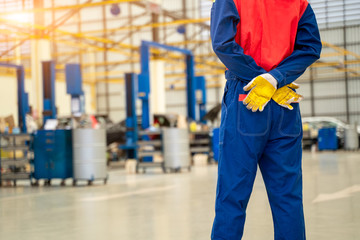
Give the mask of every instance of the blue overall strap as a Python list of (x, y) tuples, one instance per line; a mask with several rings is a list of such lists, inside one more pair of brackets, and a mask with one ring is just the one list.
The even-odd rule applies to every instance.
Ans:
[(251, 56), (244, 54), (244, 49), (234, 40), (237, 33), (237, 26), (240, 21), (239, 13), (233, 0), (216, 0), (211, 10), (211, 36), (213, 49), (218, 57), (229, 70), (242, 79), (249, 81), (258, 76), (266, 72), (263, 68), (259, 66)]
[(297, 35), (296, 39), (293, 53), (288, 57), (281, 62), (277, 67), (269, 72), (273, 76), (277, 79), (279, 84), (278, 86), (279, 88), (291, 83), (301, 76), (310, 65), (320, 58), (322, 46), (318, 27), (314, 12), (309, 4), (306, 9), (299, 22), (298, 27)]

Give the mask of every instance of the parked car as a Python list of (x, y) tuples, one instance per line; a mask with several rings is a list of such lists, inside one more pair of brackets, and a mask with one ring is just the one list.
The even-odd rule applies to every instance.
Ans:
[[(345, 130), (349, 128), (349, 125), (342, 121), (338, 119), (331, 117), (306, 117), (302, 119), (304, 133), (303, 142), (303, 147), (306, 148), (311, 147), (311, 145), (316, 144), (318, 140), (318, 133), (319, 129), (324, 128), (335, 128), (337, 129), (336, 133), (338, 141), (338, 146), (339, 148), (343, 148), (345, 143)], [(360, 126), (357, 127), (358, 134), (360, 140)]]

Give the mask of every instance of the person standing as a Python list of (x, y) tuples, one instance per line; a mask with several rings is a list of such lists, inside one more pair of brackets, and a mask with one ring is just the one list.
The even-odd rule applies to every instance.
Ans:
[(318, 27), (314, 13), (307, 0), (214, 0), (211, 12), (211, 37), (214, 52), (227, 68), (226, 75), (226, 83), (222, 105), (220, 133), (220, 153), (214, 222), (211, 236), (211, 240), (237, 240), (242, 238), (247, 206), (252, 190), (258, 165), (263, 176), (273, 217), (275, 240), (306, 240), (302, 193), (302, 126), (299, 106), (302, 96), (295, 92), (299, 86), (293, 82), (301, 76), (310, 65), (319, 59), (322, 47)]

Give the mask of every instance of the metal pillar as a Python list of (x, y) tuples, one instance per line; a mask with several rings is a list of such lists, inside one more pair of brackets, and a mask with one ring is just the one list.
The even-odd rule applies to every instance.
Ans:
[[(350, 111), (349, 92), (349, 75), (347, 70), (348, 66), (345, 64), (344, 67), (346, 71), (345, 72), (345, 94), (346, 100), (345, 98), (346, 104), (346, 119), (347, 123), (350, 123)], [(343, 24), (343, 45), (344, 49), (347, 49), (347, 30), (345, 16), (346, 15), (345, 10), (345, 1), (343, 0), (343, 17), (344, 15)], [(348, 59), (347, 54), (344, 54), (344, 62), (346, 62)]]
[[(182, 11), (183, 19), (187, 19), (187, 0), (183, 0), (182, 3)], [(185, 29), (184, 37), (184, 41), (187, 42), (188, 40), (188, 34), (186, 30), (186, 25), (184, 25)], [(186, 48), (188, 47), (187, 43), (183, 46)]]
[(126, 136), (126, 144), (120, 148), (127, 150), (127, 159), (138, 159), (137, 152), (138, 130), (136, 110), (136, 101), (138, 89), (138, 80), (136, 74), (132, 73), (125, 74), (126, 101), (126, 129), (127, 127)]
[(311, 66), (310, 68), (310, 93), (311, 109), (311, 116), (315, 116), (315, 106), (314, 89), (314, 78), (313, 73), (314, 75), (314, 70)]
[[(159, 28), (155, 27), (153, 27), (152, 32), (152, 38), (154, 42), (158, 42), (160, 41)], [(156, 13), (152, 13), (152, 23), (159, 23), (159, 14)]]
[(45, 124), (48, 119), (56, 119), (57, 117), (57, 112), (55, 102), (55, 63), (52, 61), (43, 61), (42, 64), (43, 87), (43, 124)]
[(19, 66), (16, 70), (17, 79), (18, 91), (18, 125), (23, 133), (27, 133), (26, 116), (27, 112), (28, 114), (30, 110), (28, 99), (28, 93), (25, 92), (25, 75), (23, 66)]
[(206, 114), (206, 105), (207, 101), (206, 90), (206, 81), (204, 76), (200, 76), (196, 77), (196, 101), (199, 108), (199, 121), (205, 124), (207, 122), (204, 120), (202, 120), (203, 118)]
[(139, 92), (138, 96), (140, 100), (141, 98), (142, 104), (142, 129), (146, 129), (150, 127), (150, 105), (149, 101), (150, 87), (150, 71), (149, 67), (150, 57), (149, 48), (146, 44), (142, 44), (140, 48), (141, 58), (141, 73), (138, 77), (139, 85)]
[[(105, 87), (105, 99), (106, 105), (105, 110), (106, 108), (106, 114), (110, 115), (110, 105), (109, 86), (109, 82), (108, 84), (109, 77), (107, 73), (105, 77), (105, 83), (104, 81)], [(107, 9), (105, 5), (103, 5), (102, 8), (102, 23), (104, 32), (103, 37), (105, 39), (107, 39), (108, 36), (107, 31), (106, 12)], [(103, 52), (103, 62), (105, 63), (104, 70), (105, 72), (109, 72), (109, 67), (107, 63), (108, 61), (108, 52), (107, 50)], [(103, 46), (104, 49), (108, 49), (108, 47), (109, 47), (107, 43), (104, 43)]]
[(188, 118), (192, 120), (196, 120), (196, 97), (195, 93), (196, 89), (195, 73), (194, 66), (195, 62), (194, 61), (194, 57), (191, 53), (186, 56), (186, 63), (187, 67), (186, 71), (187, 79), (187, 104)]

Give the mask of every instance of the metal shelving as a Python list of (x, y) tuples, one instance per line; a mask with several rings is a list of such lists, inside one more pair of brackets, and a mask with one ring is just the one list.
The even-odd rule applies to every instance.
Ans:
[(203, 153), (209, 154), (211, 150), (210, 143), (211, 143), (210, 136), (210, 132), (208, 131), (199, 131), (197, 132), (191, 132), (190, 135), (190, 151), (192, 154)]
[[(157, 155), (163, 155), (162, 146), (162, 132), (161, 130), (159, 131), (140, 131), (139, 134), (140, 139), (137, 143), (140, 148), (139, 148), (138, 152), (138, 156), (140, 160), (137, 165), (137, 172), (139, 172), (139, 169), (143, 169), (143, 172), (145, 172), (147, 168), (162, 168), (165, 173), (164, 162), (154, 162), (152, 158), (153, 157)], [(152, 137), (152, 139), (149, 138)]]
[(30, 180), (31, 176), (31, 171), (28, 157), (29, 147), (29, 143), (31, 138), (29, 134), (0, 134), (0, 170), (0, 187), (4, 181), (13, 181), (15, 187), (17, 180)]

